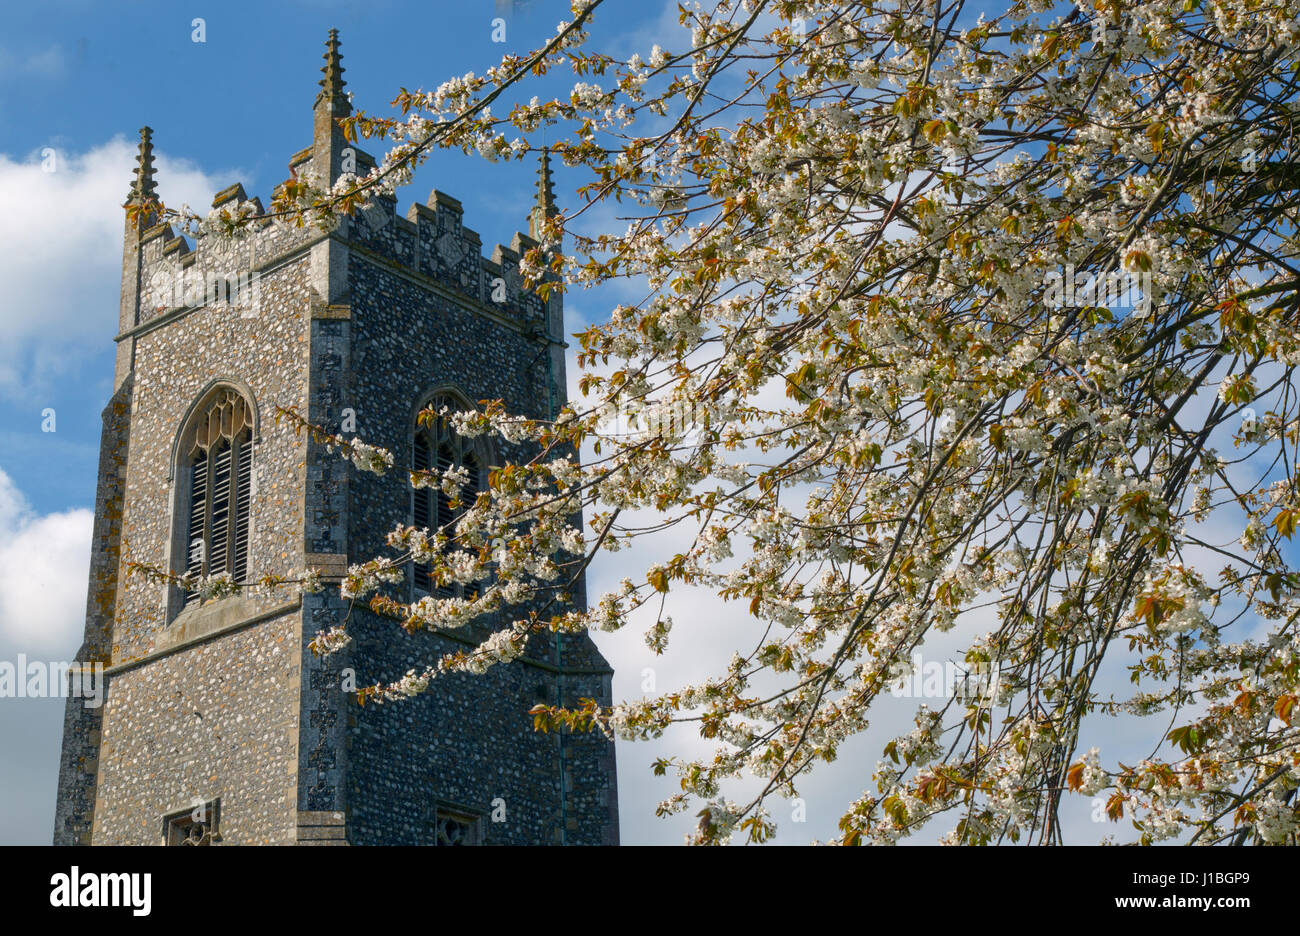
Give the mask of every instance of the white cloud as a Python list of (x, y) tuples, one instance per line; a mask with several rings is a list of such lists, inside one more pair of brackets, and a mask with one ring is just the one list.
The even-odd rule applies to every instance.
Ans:
[[(120, 137), (80, 154), (55, 150), (52, 170), (43, 147), (20, 159), (0, 152), (0, 202), (7, 208), (0, 216), (0, 372), (0, 393), (15, 399), (31, 399), (57, 377), (75, 372), (84, 356), (108, 348), (117, 329), (124, 219), (123, 203), (132, 178), (137, 146)], [(160, 192), (167, 203), (203, 206), (220, 187), (218, 176), (208, 175), (187, 163), (157, 155)]]
[(0, 76), (15, 76), (51, 78), (62, 74), (65, 70), (66, 60), (61, 45), (52, 45), (42, 50), (21, 55), (15, 54), (5, 49), (0, 49)]
[(34, 512), (5, 472), (0, 469), (0, 645), (28, 654), (59, 654), (69, 658), (80, 645), (84, 621), (93, 512), (83, 508), (41, 515)]

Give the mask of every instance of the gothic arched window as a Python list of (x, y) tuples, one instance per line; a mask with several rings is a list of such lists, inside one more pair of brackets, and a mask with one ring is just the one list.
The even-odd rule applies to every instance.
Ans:
[[(412, 520), (415, 527), (429, 530), (431, 535), (443, 527), (448, 536), (455, 534), (452, 525), (459, 514), (473, 502), (482, 488), (485, 462), (471, 440), (460, 436), (445, 417), (438, 416), (428, 426), (417, 426), (413, 443), (413, 468), (418, 471), (436, 470), (442, 472), (457, 467), (465, 467), (469, 480), (460, 490), (458, 508), (454, 509), (450, 498), (438, 488), (419, 488), (414, 491)], [(414, 567), (414, 586), (417, 593), (448, 597), (458, 594), (455, 586), (434, 587), (429, 564), (417, 563)], [(438, 395), (425, 406), (436, 411), (446, 406), (450, 410), (463, 409), (463, 405), (452, 396)]]
[[(247, 401), (235, 390), (221, 387), (200, 408), (181, 442), (182, 481), (188, 488), (188, 508), (185, 541), (186, 571), (193, 576), (207, 576), (228, 572), (236, 582), (243, 582), (247, 576), (252, 484), (253, 415)], [(198, 601), (199, 591), (186, 594), (186, 605)]]

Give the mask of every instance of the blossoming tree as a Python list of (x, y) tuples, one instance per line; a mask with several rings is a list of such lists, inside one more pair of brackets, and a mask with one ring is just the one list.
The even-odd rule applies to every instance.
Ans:
[[(549, 421), (523, 419), (495, 404), (452, 416), (460, 432), (532, 443), (536, 458), (495, 468), (490, 485), (448, 528), (393, 530), (390, 554), (353, 567), (340, 588), (413, 628), (455, 628), (490, 612), (503, 624), (476, 650), (358, 691), (363, 703), (412, 695), (451, 669), (479, 670), (515, 658), (535, 631), (617, 630), (645, 605), (652, 649), (674, 636), (654, 610), (674, 588), (703, 587), (747, 610), (756, 637), (704, 684), (611, 707), (535, 708), (537, 727), (647, 739), (685, 721), (714, 743), (711, 757), (663, 759), (682, 786), (660, 811), (699, 810), (698, 843), (770, 837), (772, 797), (794, 796), (807, 773), (831, 766), (930, 637), (967, 634), (965, 662), (996, 673), (996, 691), (919, 707), (914, 731), (885, 745), (872, 783), (842, 809), (840, 842), (892, 842), (921, 830), (955, 843), (1060, 842), (1063, 799), (1098, 796), (1109, 819), (1132, 818), (1140, 841), (1296, 843), (1300, 778), (1300, 583), (1290, 542), (1300, 517), (1296, 214), (1300, 0), (1102, 0), (1078, 7), (1033, 0), (986, 19), (953, 0), (811, 3), (725, 0), (681, 12), (690, 42), (621, 60), (589, 46), (601, 1), (574, 3), (573, 18), (536, 52), (395, 100), (402, 116), (352, 115), (345, 132), (394, 142), (375, 170), (325, 189), (302, 177), (283, 188), (274, 207), (282, 222), (325, 225), (404, 182), (436, 146), (510, 160), (540, 150), (545, 129), (564, 164), (587, 176), (586, 205), (619, 204), (627, 229), (580, 233), (585, 208), (551, 220), (550, 234), (576, 238), (568, 256), (536, 248), (523, 263), (541, 291), (625, 281), (645, 294), (580, 335), (581, 396)], [(656, 562), (581, 609), (536, 612), (536, 601), (635, 539), (664, 544)], [(1123, 718), (1148, 734), (1150, 755), (1131, 764), (1080, 746), (1086, 721)], [(383, 589), (412, 557), (466, 593), (402, 604)], [(392, 458), (357, 439), (332, 438), (362, 469), (385, 471)], [(1136, 284), (1128, 301), (1108, 301), (1091, 286), (1110, 277)], [(456, 495), (465, 478), (429, 470), (411, 479)], [(245, 220), (218, 209), (194, 229), (234, 233)], [(563, 94), (532, 95), (564, 70), (578, 78)], [(726, 798), (740, 779), (759, 777), (756, 795)], [(639, 411), (632, 431), (609, 431), (613, 415)], [(344, 631), (317, 640), (320, 653), (346, 644)]]

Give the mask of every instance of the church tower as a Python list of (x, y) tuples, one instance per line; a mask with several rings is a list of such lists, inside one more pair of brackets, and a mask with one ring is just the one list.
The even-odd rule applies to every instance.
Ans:
[[(104, 704), (68, 698), (53, 841), (67, 844), (618, 844), (614, 745), (598, 734), (537, 734), (527, 711), (538, 703), (574, 705), (583, 697), (609, 702), (612, 671), (586, 635), (538, 638), (524, 659), (478, 674), (435, 679), (426, 693), (399, 703), (359, 707), (347, 689), (387, 680), (476, 642), (493, 622), (473, 632), (406, 634), (396, 623), (340, 598), (335, 584), (350, 565), (388, 554), (384, 536), (400, 524), (434, 525), (446, 521), (446, 499), (407, 484), (408, 469), (458, 461), (482, 485), (492, 465), (526, 455), (507, 443), (462, 439), (443, 425), (417, 426), (416, 414), (431, 403), (459, 408), (500, 397), (510, 410), (541, 418), (559, 411), (566, 393), (562, 299), (523, 291), (519, 257), (538, 241), (520, 232), (485, 259), (478, 234), (463, 225), (461, 202), (438, 191), (399, 217), (395, 199), (381, 200), (328, 232), (276, 224), (238, 183), (216, 194), (214, 204), (258, 216), (248, 237), (187, 239), (147, 212), (156, 187), (152, 135), (145, 127), (127, 204), (114, 394), (104, 410), (85, 635), (78, 662), (104, 665)], [(330, 32), (310, 144), (290, 158), (290, 171), (334, 182), (347, 170), (363, 175), (375, 160), (345, 140), (336, 121), (351, 114), (336, 31)], [(228, 571), (237, 581), (317, 567), (328, 587), (314, 594), (243, 592), (203, 601), (177, 587), (126, 573), (131, 560), (204, 576)], [(275, 414), (280, 407), (393, 452), (396, 464), (383, 476), (365, 475)], [(544, 154), (528, 229), (536, 236), (555, 207), (548, 159)], [(338, 654), (318, 658), (308, 646), (318, 633), (346, 622), (353, 643)], [(404, 588), (411, 597), (448, 591), (419, 567), (407, 567)]]

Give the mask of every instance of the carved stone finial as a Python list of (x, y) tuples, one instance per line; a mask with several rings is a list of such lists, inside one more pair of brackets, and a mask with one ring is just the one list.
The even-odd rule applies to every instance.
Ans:
[(147, 126), (140, 129), (140, 140), (136, 167), (134, 171), (135, 178), (129, 191), (128, 204), (142, 204), (156, 198), (155, 170), (151, 128)]
[(559, 214), (554, 195), (552, 174), (550, 164), (549, 147), (543, 149), (539, 163), (536, 202), (529, 215), (529, 235), (540, 243), (544, 243), (543, 230), (546, 220)]
[(342, 76), (345, 70), (341, 64), (340, 44), (337, 29), (331, 29), (326, 44), (327, 50), (324, 56), (325, 66), (321, 69), (323, 76), (319, 83), (322, 90), (318, 94), (317, 103), (323, 99), (344, 104), (349, 113), (350, 109), (345, 90), (345, 82)]

